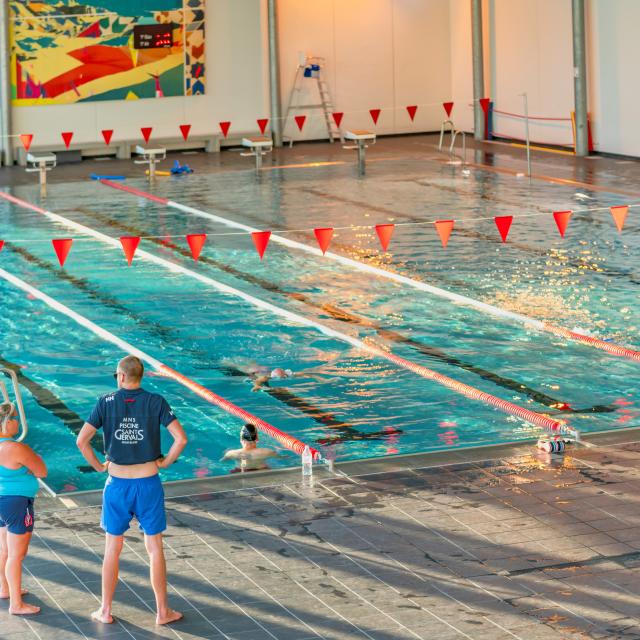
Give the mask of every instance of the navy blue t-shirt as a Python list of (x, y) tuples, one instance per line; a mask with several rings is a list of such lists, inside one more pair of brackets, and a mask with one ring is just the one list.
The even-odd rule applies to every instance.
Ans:
[(97, 429), (103, 429), (106, 456), (107, 460), (121, 465), (138, 464), (156, 460), (161, 457), (161, 444), (160, 425), (167, 426), (176, 419), (167, 401), (160, 394), (150, 393), (139, 387), (139, 389), (120, 389), (100, 397), (87, 422)]

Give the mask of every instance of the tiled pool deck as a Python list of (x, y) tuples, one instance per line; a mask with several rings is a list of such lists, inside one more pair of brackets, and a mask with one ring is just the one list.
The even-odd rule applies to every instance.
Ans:
[[(420, 458), (341, 467), (349, 476), (316, 475), (313, 488), (300, 485), (298, 473), (256, 476), (253, 484), (279, 482), (251, 489), (231, 489), (214, 480), (211, 492), (168, 498), (170, 525), (166, 536), (172, 605), (185, 613), (184, 620), (168, 628), (155, 627), (143, 540), (136, 530), (127, 535), (116, 607), (117, 623), (106, 628), (87, 617), (98, 603), (102, 539), (95, 493), (76, 497), (65, 506), (55, 499), (40, 499), (40, 517), (25, 570), (30, 602), (41, 604), (42, 614), (27, 620), (10, 616), (4, 603), (0, 605), (0, 637), (12, 640), (102, 638), (113, 640), (158, 638), (259, 640), (346, 639), (481, 639), (640, 638), (640, 442), (615, 443), (610, 436), (592, 448), (572, 448), (564, 457), (535, 453), (532, 445), (494, 450), (492, 460), (456, 463), (445, 466), (401, 469)], [(638, 440), (637, 430), (617, 434), (617, 440)], [(189, 493), (193, 485), (173, 485), (168, 493)], [(394, 465), (391, 471), (377, 471), (383, 464)]]

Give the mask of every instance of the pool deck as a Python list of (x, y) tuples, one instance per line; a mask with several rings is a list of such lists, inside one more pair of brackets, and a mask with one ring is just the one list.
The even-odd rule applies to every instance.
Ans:
[(170, 628), (155, 627), (143, 540), (136, 529), (127, 534), (113, 626), (102, 626), (87, 617), (98, 604), (102, 544), (97, 493), (39, 499), (39, 519), (24, 573), (30, 601), (43, 607), (40, 616), (27, 619), (9, 616), (6, 603), (0, 604), (0, 637), (12, 640), (102, 638), (111, 640), (163, 638), (257, 640), (350, 639), (391, 640), (416, 639), (524, 639), (640, 638), (640, 474), (637, 463), (640, 452), (640, 430), (636, 429), (590, 439), (594, 447), (573, 447), (563, 456), (537, 453), (531, 444), (445, 454), (438, 462), (433, 455), (424, 459), (432, 466), (420, 466), (420, 456), (340, 465), (338, 477), (320, 469), (311, 486), (302, 485), (298, 472), (284, 472), (169, 486), (167, 505), (170, 525), (166, 535), (171, 601), (186, 617)]

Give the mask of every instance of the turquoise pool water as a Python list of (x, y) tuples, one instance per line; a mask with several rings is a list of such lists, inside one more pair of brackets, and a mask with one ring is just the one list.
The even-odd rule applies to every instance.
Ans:
[[(58, 226), (40, 214), (0, 201), (1, 267), (208, 388), (314, 446), (332, 448), (341, 460), (505, 442), (536, 436), (541, 430), (359, 351), (338, 340), (253, 307), (193, 279), (138, 259), (128, 268), (120, 251)], [(290, 230), (320, 226), (355, 227), (337, 231), (331, 249), (484, 301), (631, 346), (640, 344), (637, 294), (640, 247), (636, 209), (631, 210), (624, 233), (618, 234), (608, 211), (574, 213), (565, 241), (560, 239), (551, 216), (516, 216), (562, 209), (584, 209), (625, 203), (617, 195), (576, 191), (565, 186), (519, 181), (477, 170), (467, 179), (451, 168), (407, 162), (372, 165), (365, 180), (355, 178), (349, 166), (267, 171), (259, 182), (252, 172), (232, 172), (159, 180), (153, 193), (260, 228)], [(638, 426), (638, 364), (459, 306), (410, 288), (271, 243), (261, 263), (249, 237), (218, 224), (88, 182), (50, 185), (45, 202), (32, 187), (10, 189), (17, 196), (111, 236), (141, 235), (144, 249), (264, 300), (318, 321), (344, 333), (384, 345), (393, 352), (487, 392), (535, 410), (563, 417), (584, 432)], [(48, 484), (59, 492), (98, 488), (104, 479), (87, 470), (74, 445), (74, 431), (88, 415), (96, 397), (112, 388), (115, 364), (122, 352), (74, 322), (0, 279), (3, 312), (0, 321), (0, 361), (21, 366), (32, 445), (45, 456), (51, 470)], [(225, 450), (236, 446), (240, 422), (171, 381), (150, 376), (144, 385), (167, 396), (192, 439), (182, 459), (164, 475), (167, 481), (230, 473), (233, 463), (219, 462)], [(371, 227), (378, 222), (413, 223), (455, 217), (456, 227), (444, 251), (431, 224), (398, 225), (388, 254), (382, 255)], [(289, 368), (302, 375), (257, 392), (240, 370), (249, 362)], [(516, 215), (507, 246), (501, 245), (493, 221), (471, 222), (476, 217)], [(185, 233), (209, 233), (202, 260), (196, 265), (186, 252)], [(49, 241), (54, 237), (75, 237), (65, 270), (59, 268)], [(298, 460), (285, 451), (273, 466), (290, 466)], [(289, 237), (314, 245), (311, 232), (294, 232)], [(144, 181), (133, 179), (126, 184), (148, 190)]]

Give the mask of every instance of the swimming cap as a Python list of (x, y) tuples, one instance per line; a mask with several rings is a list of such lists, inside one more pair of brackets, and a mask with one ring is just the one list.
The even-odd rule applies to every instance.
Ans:
[(242, 438), (240, 439), (251, 442), (258, 440), (258, 436), (256, 428), (252, 423), (248, 423), (243, 426), (240, 436)]

